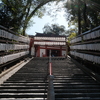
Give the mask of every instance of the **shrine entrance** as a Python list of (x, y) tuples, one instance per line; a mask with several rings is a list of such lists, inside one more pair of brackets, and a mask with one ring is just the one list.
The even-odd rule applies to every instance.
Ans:
[(66, 54), (66, 37), (64, 36), (59, 35), (55, 36), (56, 35), (52, 36), (54, 35), (50, 36), (41, 34), (43, 35), (40, 34), (42, 33), (37, 33), (35, 37), (34, 35), (34, 40), (33, 38), (34, 44), (33, 42), (35, 50), (34, 52), (36, 53), (34, 53), (36, 57), (48, 57), (49, 56), (49, 52), (51, 49), (51, 56), (54, 57), (59, 57), (67, 55)]
[[(53, 49), (51, 51), (51, 56), (54, 57), (61, 56), (60, 51), (61, 50)], [(49, 51), (51, 50), (46, 50), (47, 54), (48, 57), (49, 55)]]

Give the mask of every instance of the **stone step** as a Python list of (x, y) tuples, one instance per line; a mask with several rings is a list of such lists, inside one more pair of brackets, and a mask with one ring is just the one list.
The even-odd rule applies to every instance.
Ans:
[[(40, 97), (35, 98), (37, 97), (30, 98), (32, 97), (28, 98), (1, 98), (0, 100), (46, 100), (48, 99), (44, 97), (38, 98)], [(60, 100), (61, 100), (61, 99), (60, 98)]]
[(37, 97), (42, 98), (44, 98), (42, 97), (47, 98), (47, 93), (0, 93), (0, 98), (6, 98), (4, 97), (9, 98), (39, 98)]
[[(91, 82), (95, 83), (96, 82), (92, 79), (57, 79), (59, 78), (55, 79), (54, 78), (53, 82), (64, 82), (69, 83), (67, 82), (73, 83), (71, 82), (76, 82), (79, 83), (77, 82), (81, 83), (85, 83), (83, 82), (89, 83), (89, 82), (93, 83)], [(26, 80), (27, 82), (31, 80), (32, 81), (42, 81), (42, 82), (46, 79), (44, 78), (29, 78), (31, 79), (27, 78), (16, 78), (14, 79), (10, 79), (7, 81), (13, 81)]]
[[(54, 89), (92, 89), (90, 88), (94, 89), (98, 89), (99, 88), (100, 90), (100, 86), (94, 85), (78, 85), (80, 86), (76, 85), (69, 85), (65, 86), (62, 85), (58, 86), (54, 86)], [(38, 85), (40, 86), (1, 86), (0, 89), (47, 89), (47, 86), (42, 86)]]
[(1, 88), (0, 93), (47, 93), (47, 89), (2, 89)]
[[(0, 93), (47, 93), (47, 89), (0, 89)], [(60, 89), (55, 89), (56, 94), (57, 93), (61, 93), (61, 91), (64, 93), (99, 93), (100, 91), (100, 89), (62, 89), (64, 90)]]
[(64, 90), (60, 89), (55, 89), (56, 94), (57, 93), (61, 93), (61, 91), (64, 93), (100, 93), (100, 89), (96, 88), (98, 89), (93, 88), (95, 89), (77, 89), (79, 88), (75, 89), (71, 88), (73, 89), (62, 89)]
[[(46, 74), (43, 78), (43, 76), (32, 74), (34, 75), (27, 75), (29, 76), (22, 74), (24, 75), (19, 75), (13, 76), (9, 79), (18, 78), (30, 78), (28, 77), (36, 79), (37, 78), (41, 78), (41, 79), (46, 77), (47, 76)], [(94, 80), (90, 77), (70, 77), (58, 76), (54, 76), (54, 79), (76, 79), (80, 80), (85, 79), (91, 79)], [(38, 72), (37, 74), (39, 74)], [(43, 73), (42, 72), (42, 74), (43, 74)]]
[(47, 89), (47, 87), (43, 86), (36, 86), (38, 87), (34, 86), (3, 86), (5, 87), (0, 87), (0, 89)]
[(66, 98), (68, 97), (64, 98), (60, 97), (62, 98), (57, 98), (54, 100), (100, 100), (100, 98), (99, 97), (95, 98), (97, 97), (93, 98), (92, 96), (92, 98), (88, 97), (78, 97), (72, 98), (74, 97), (70, 98)]
[[(100, 98), (100, 93), (57, 93), (59, 94), (55, 93), (55, 97), (60, 98), (58, 97), (62, 98), (60, 97), (65, 98), (65, 97), (68, 98), (73, 98), (76, 97), (74, 98), (79, 97), (90, 97), (90, 98), (94, 97), (98, 98), (96, 97)], [(94, 100), (95, 100), (95, 99), (94, 98)]]
[[(33, 85), (31, 86), (35, 85), (33, 86), (38, 85), (48, 85), (48, 82), (43, 83), (45, 82), (37, 82), (39, 83), (35, 82), (33, 84), (32, 80), (31, 82), (6, 82), (1, 86), (11, 85), (9, 86), (18, 85)], [(75, 84), (77, 86), (78, 84), (78, 86), (83, 85), (93, 85), (100, 86), (95, 83), (90, 83), (92, 84), (88, 83), (83, 83), (77, 84), (77, 82), (70, 83), (62, 82), (56, 82), (58, 83), (54, 82), (53, 84), (57, 86), (64, 85), (62, 86), (67, 85), (69, 86), (72, 85), (74, 86)]]

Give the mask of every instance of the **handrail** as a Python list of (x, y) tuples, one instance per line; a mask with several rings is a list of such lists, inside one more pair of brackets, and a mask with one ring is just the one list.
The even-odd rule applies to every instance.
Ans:
[(51, 56), (51, 51), (50, 49), (49, 56), (49, 75), (52, 75), (52, 67)]
[(54, 90), (53, 81), (54, 77), (52, 72), (52, 68), (51, 55), (51, 51), (50, 49), (49, 56), (49, 70), (48, 81), (49, 79), (48, 87), (47, 100), (55, 100), (55, 94)]

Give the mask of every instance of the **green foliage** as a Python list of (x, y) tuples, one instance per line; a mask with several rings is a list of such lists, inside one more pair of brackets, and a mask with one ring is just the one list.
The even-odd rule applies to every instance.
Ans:
[[(20, 31), (21, 33), (20, 29), (21, 31), (22, 29), (22, 33), (20, 34), (25, 35), (25, 32), (28, 26), (30, 21), (33, 16), (37, 16), (41, 18), (44, 14), (45, 10), (43, 7), (43, 5), (44, 5), (49, 2), (54, 1), (60, 1), (58, 0), (1, 0), (3, 5), (4, 5), (0, 11), (0, 17), (1, 21), (0, 19), (0, 24), (8, 28), (14, 27), (13, 28), (12, 30), (16, 32), (19, 32)], [(0, 7), (1, 9), (1, 5)], [(4, 8), (6, 9), (3, 9)]]
[[(67, 2), (65, 4), (65, 9), (66, 7), (68, 14), (69, 12), (69, 17), (68, 15), (67, 20), (72, 21), (77, 21), (78, 25), (79, 23), (78, 24), (79, 20), (81, 25), (81, 30), (79, 31), (84, 32), (86, 32), (84, 31), (90, 30), (90, 29), (100, 25), (100, 0), (67, 0)], [(80, 16), (80, 20), (79, 18)]]
[(64, 26), (62, 25), (55, 24), (51, 24), (51, 26), (47, 24), (47, 25), (44, 26), (43, 30), (44, 34), (53, 34), (64, 35), (65, 31), (66, 31)]
[(69, 28), (66, 32), (68, 35), (68, 41), (70, 44), (70, 40), (74, 38), (78, 35), (78, 26), (77, 21), (74, 20), (68, 23)]
[(71, 33), (68, 37), (68, 42), (70, 43), (71, 40), (76, 37), (76, 33)]
[(25, 10), (26, 12), (25, 8), (26, 10), (25, 5), (25, 4), (24, 0), (2, 0), (3, 3), (6, 9), (4, 11), (6, 16), (4, 18), (3, 16), (3, 21), (7, 23), (2, 23), (2, 19), (0, 22), (0, 24), (10, 29), (12, 27), (14, 28), (12, 29), (13, 31), (18, 32), (19, 30), (20, 29), (24, 26), (26, 13)]

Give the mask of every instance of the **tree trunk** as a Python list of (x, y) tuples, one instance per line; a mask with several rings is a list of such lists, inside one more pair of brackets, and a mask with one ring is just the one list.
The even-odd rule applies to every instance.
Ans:
[(78, 35), (81, 34), (81, 19), (80, 6), (80, 0), (78, 0)]
[(87, 22), (86, 9), (87, 9), (86, 5), (86, 1), (84, 4), (83, 16), (85, 24), (84, 26), (86, 26), (84, 28), (86, 32), (88, 29), (87, 27), (89, 26)]

